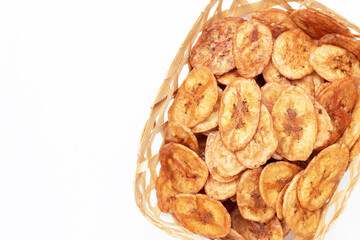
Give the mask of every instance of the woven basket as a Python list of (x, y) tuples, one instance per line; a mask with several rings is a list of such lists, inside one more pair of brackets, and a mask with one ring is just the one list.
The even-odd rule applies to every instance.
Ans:
[[(264, 0), (250, 3), (246, 0), (233, 0), (229, 9), (222, 10), (223, 0), (211, 0), (193, 26), (179, 50), (169, 69), (166, 77), (159, 90), (151, 110), (151, 114), (145, 125), (141, 138), (138, 156), (136, 174), (134, 183), (135, 197), (136, 203), (143, 215), (153, 224), (174, 237), (182, 239), (203, 239), (183, 227), (169, 214), (165, 214), (160, 211), (156, 202), (155, 185), (158, 175), (159, 166), (158, 151), (163, 143), (162, 139), (164, 130), (166, 123), (166, 113), (177, 89), (183, 79), (191, 69), (189, 62), (189, 56), (190, 50), (201, 31), (209, 25), (214, 20), (226, 17), (235, 16), (245, 16), (254, 11), (276, 6), (289, 11), (301, 8), (314, 8), (320, 10), (333, 17), (347, 26), (351, 29), (355, 36), (359, 37), (360, 29), (356, 26), (319, 2), (311, 0)], [(338, 189), (323, 209), (319, 227), (313, 239), (319, 240), (324, 239), (326, 234), (331, 228), (339, 216), (343, 211), (353, 189), (360, 176), (360, 159), (359, 156), (349, 164), (348, 170), (339, 186), (344, 187), (341, 191)], [(298, 236), (294, 239), (301, 239)]]

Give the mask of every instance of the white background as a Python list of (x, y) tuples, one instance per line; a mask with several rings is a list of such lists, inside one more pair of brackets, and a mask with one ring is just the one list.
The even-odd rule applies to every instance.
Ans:
[[(143, 126), (150, 112), (150, 108), (170, 64), (187, 33), (205, 6), (208, 0), (137, 0), (98, 1), (84, 0), (40, 1), (10, 1), (0, 0), (0, 239), (9, 240), (34, 239), (38, 240), (153, 239), (172, 239), (145, 219), (135, 205), (133, 188), (138, 146)], [(326, 239), (358, 239), (360, 188), (359, 183), (353, 193), (344, 212), (335, 226), (328, 235)], [(339, 1), (326, 1), (327, 5), (359, 25), (360, 17), (355, 1), (347, 0)]]

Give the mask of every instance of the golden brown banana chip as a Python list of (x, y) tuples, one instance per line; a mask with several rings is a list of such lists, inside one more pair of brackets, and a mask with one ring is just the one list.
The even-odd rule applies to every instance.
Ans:
[(305, 91), (308, 95), (314, 97), (315, 92), (315, 88), (314, 81), (312, 75), (308, 75), (302, 78), (303, 79), (295, 80), (291, 81), (290, 83), (295, 86), (299, 87)]
[(184, 124), (190, 128), (195, 126), (205, 120), (209, 116), (215, 105), (218, 98), (218, 88), (216, 80), (214, 76), (206, 67), (202, 67), (198, 69), (193, 69), (188, 75), (178, 90), (173, 103), (168, 112), (168, 116), (169, 122), (178, 122)]
[(325, 108), (320, 105), (316, 100), (313, 100), (316, 117), (317, 123), (317, 132), (316, 139), (314, 145), (314, 149), (321, 149), (329, 145), (331, 140), (332, 134), (333, 130), (334, 132), (334, 127), (332, 123), (331, 119), (327, 112)]
[(284, 238), (289, 234), (291, 230), (289, 226), (287, 225), (285, 221), (280, 221), (282, 227), (283, 235)]
[(221, 84), (225, 85), (226, 86), (230, 84), (238, 78), (241, 77), (240, 74), (237, 69), (235, 69), (231, 71), (227, 73), (226, 73), (220, 77), (216, 79), (218, 80), (217, 81)]
[(346, 79), (350, 77), (355, 77), (359, 76), (360, 72), (360, 64), (358, 59), (351, 53), (345, 49), (336, 46), (330, 45), (323, 45), (317, 48), (310, 56), (310, 62), (312, 66), (319, 75), (325, 79), (329, 81), (341, 80)]
[(353, 54), (359, 59), (360, 59), (360, 41), (352, 37), (348, 37), (338, 34), (328, 34), (324, 36), (319, 40), (319, 46), (325, 45), (324, 44), (337, 46), (343, 48), (347, 50)]
[(239, 180), (239, 178), (231, 182), (225, 183), (219, 182), (217, 181), (212, 177), (210, 175), (204, 187), (205, 191), (208, 196), (220, 201), (225, 200), (235, 195), (236, 193), (237, 187)]
[(315, 72), (314, 71), (311, 75), (313, 78), (314, 84), (314, 88), (315, 94), (321, 85), (322, 84), (324, 83), (324, 79), (321, 77)]
[(173, 199), (172, 204), (172, 208), (175, 216), (180, 222), (184, 227), (197, 234), (201, 236), (213, 239), (218, 238), (224, 237), (229, 234), (231, 226), (231, 219), (229, 214), (224, 206), (220, 202), (205, 195), (199, 194), (195, 195), (189, 194), (179, 194)]
[(276, 214), (279, 220), (283, 220), (284, 219), (283, 214), (283, 202), (285, 193), (290, 183), (287, 183), (282, 189), (279, 194), (277, 198), (276, 205), (276, 209), (275, 207), (276, 213)]
[(357, 140), (353, 146), (350, 151), (350, 161), (354, 160), (360, 153), (360, 138), (358, 139)]
[(231, 222), (232, 228), (236, 231), (242, 236), (243, 236), (245, 240), (283, 240), (283, 236), (282, 227), (280, 221), (275, 217), (269, 221), (265, 223), (260, 223), (253, 221), (248, 220), (243, 218), (240, 213), (239, 209), (235, 208), (231, 213)]
[(277, 151), (281, 155), (291, 161), (302, 160), (306, 161), (312, 152), (317, 133), (317, 125), (314, 107), (310, 97), (301, 89), (297, 87), (293, 87), (284, 91), (276, 101), (272, 110), (272, 115), (274, 123), (274, 129), (279, 141)]
[(229, 85), (225, 88), (221, 102), (219, 116), (219, 131), (225, 147), (232, 151), (236, 151), (244, 148), (252, 139), (255, 134), (259, 122), (261, 101), (261, 92), (259, 87), (254, 80), (237, 80)]
[(318, 99), (318, 98), (321, 94), (327, 87), (331, 85), (331, 82), (324, 82), (320, 84), (317, 89), (315, 93), (315, 98)]
[(310, 211), (320, 209), (333, 194), (335, 191), (345, 171), (349, 161), (349, 148), (344, 144), (333, 144), (320, 152), (310, 163), (304, 171), (300, 178), (298, 187), (297, 188), (298, 199), (302, 207)]
[(237, 159), (234, 153), (227, 149), (224, 145), (221, 139), (219, 132), (214, 132), (209, 135), (207, 139), (205, 153), (205, 162), (212, 176), (216, 181), (223, 182), (230, 182), (237, 178), (237, 175), (242, 171), (247, 168), (241, 164)]
[(167, 171), (163, 169), (165, 168), (160, 168), (159, 176), (156, 182), (155, 189), (156, 190), (157, 202), (158, 206), (162, 212), (169, 212), (170, 210), (172, 198), (176, 196), (176, 195), (180, 193), (172, 187), (172, 185), (171, 181), (166, 172)]
[(202, 122), (198, 124), (191, 129), (194, 133), (201, 133), (206, 132), (215, 128), (218, 126), (218, 117), (220, 105), (222, 94), (223, 93), (222, 89), (218, 87), (218, 99), (212, 111), (208, 117)]
[(271, 55), (273, 42), (272, 35), (268, 27), (258, 22), (254, 21), (248, 21), (242, 23), (239, 27), (234, 37), (234, 44), (233, 49), (234, 59), (235, 65), (239, 72), (241, 76), (249, 78), (253, 78), (261, 73), (269, 62)]
[(340, 81), (334, 81), (323, 90), (316, 96), (316, 100), (323, 106), (330, 117), (335, 130), (332, 133), (330, 144), (336, 141), (349, 125), (351, 121), (351, 112), (357, 100), (358, 96), (356, 85), (354, 79), (348, 79)]
[(290, 81), (279, 72), (274, 66), (271, 61), (270, 61), (268, 65), (265, 68), (262, 74), (266, 83), (273, 83), (271, 82), (282, 84), (290, 84)]
[(170, 177), (173, 188), (182, 193), (196, 193), (200, 191), (204, 186), (209, 174), (208, 170), (204, 162), (195, 152), (188, 148), (182, 145), (175, 143), (169, 143), (162, 146), (160, 150), (160, 154), (159, 157), (161, 165), (168, 172), (168, 176)]
[(253, 138), (244, 149), (234, 152), (237, 158), (245, 167), (250, 168), (256, 168), (266, 163), (271, 157), (275, 152), (277, 148), (278, 142), (273, 126), (272, 117), (266, 107), (262, 104), (259, 124), (255, 134)]
[(302, 172), (299, 172), (293, 179), (290, 183), (285, 193), (283, 201), (283, 206), (282, 211), (285, 221), (292, 231), (297, 235), (304, 238), (311, 238), (318, 228), (321, 214), (321, 209), (316, 210), (314, 211), (310, 211), (303, 208), (300, 203), (297, 196), (297, 189)]
[(303, 169), (294, 164), (289, 163), (284, 161), (277, 161), (266, 165), (261, 173), (259, 183), (259, 187), (261, 195), (264, 201), (267, 205), (271, 207), (276, 208), (276, 203), (278, 199), (279, 194), (285, 185), (290, 182), (295, 175)]
[(288, 30), (293, 29), (298, 27), (294, 24), (294, 23), (289, 16), (289, 13), (279, 9), (272, 8), (268, 8), (263, 10), (257, 11), (251, 14), (250, 13), (251, 18), (265, 25), (271, 30), (273, 37), (273, 38), (277, 38), (280, 34)]
[(264, 168), (260, 167), (259, 168), (246, 170), (242, 175), (239, 182), (237, 192), (237, 204), (239, 208), (241, 215), (246, 219), (262, 223), (266, 222), (273, 218), (275, 214), (275, 209), (267, 205), (264, 201), (260, 193), (259, 186), (259, 180), (261, 172)]
[(290, 14), (290, 16), (294, 23), (312, 38), (316, 39), (320, 39), (322, 37), (327, 34), (334, 33), (338, 33), (347, 36), (351, 37), (352, 35), (349, 29), (344, 25), (333, 18), (319, 11), (309, 8), (305, 9), (300, 9), (295, 11)]
[(213, 23), (204, 30), (203, 31), (190, 53), (190, 64), (195, 68), (200, 68), (201, 66), (205, 66), (209, 68), (211, 72), (215, 75), (221, 75), (235, 68), (233, 57), (233, 41), (234, 35), (240, 24), (246, 20), (236, 17), (230, 17), (219, 20)]
[(168, 123), (165, 129), (164, 139), (166, 143), (172, 142), (181, 144), (187, 147), (188, 147), (197, 153), (199, 152), (199, 147), (198, 142), (196, 137), (191, 130), (191, 129), (182, 124), (174, 122), (169, 122), (171, 123)]
[(229, 234), (224, 238), (221, 239), (226, 240), (247, 240), (243, 237), (237, 232), (233, 229), (231, 229)]
[(299, 29), (294, 29), (283, 33), (275, 40), (274, 47), (272, 55), (272, 61), (275, 67), (282, 75), (291, 80), (300, 79), (313, 72), (313, 68), (310, 64), (309, 59), (311, 53), (316, 49), (316, 45), (311, 38)]
[(276, 83), (272, 82), (274, 83), (267, 83), (262, 87), (261, 88), (261, 92), (262, 104), (264, 104), (270, 112), (271, 112), (274, 105), (277, 99), (279, 98), (283, 91), (284, 91), (289, 88), (291, 88), (291, 85), (289, 84), (282, 84)]

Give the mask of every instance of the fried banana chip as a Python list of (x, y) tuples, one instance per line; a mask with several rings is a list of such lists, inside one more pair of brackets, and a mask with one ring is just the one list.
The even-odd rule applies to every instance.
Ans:
[(300, 178), (298, 187), (297, 188), (298, 199), (302, 207), (310, 211), (320, 209), (333, 194), (335, 191), (341, 179), (344, 174), (349, 161), (349, 148), (344, 144), (333, 144), (320, 152), (310, 163), (304, 171)]
[(239, 80), (232, 83), (225, 88), (221, 102), (219, 116), (219, 131), (225, 147), (232, 151), (236, 151), (242, 149), (251, 141), (255, 134), (259, 122), (261, 101), (261, 92), (259, 87), (254, 80)]
[(312, 152), (317, 133), (317, 125), (314, 107), (311, 99), (303, 90), (297, 87), (293, 87), (284, 91), (276, 101), (272, 110), (272, 115), (274, 123), (274, 129), (279, 141), (277, 151), (281, 155), (291, 161), (302, 160), (306, 161)]
[(275, 209), (279, 194), (285, 185), (291, 181), (296, 174), (303, 169), (294, 164), (289, 163), (284, 161), (277, 161), (266, 165), (261, 173), (259, 183), (259, 187), (261, 195), (265, 203), (269, 206)]
[(272, 117), (266, 107), (262, 104), (259, 124), (255, 134), (253, 138), (245, 148), (241, 150), (234, 152), (237, 158), (245, 167), (250, 168), (256, 168), (266, 163), (270, 159), (277, 149), (278, 141), (274, 130), (273, 125)]
[(297, 196), (297, 189), (302, 172), (299, 172), (293, 179), (290, 183), (285, 193), (283, 201), (283, 207), (282, 211), (285, 221), (292, 231), (297, 235), (304, 238), (311, 238), (318, 228), (321, 214), (321, 209), (316, 210), (314, 211), (310, 211), (303, 208), (300, 203)]
[(186, 126), (176, 122), (171, 122), (169, 123), (168, 123), (165, 129), (164, 139), (166, 143), (172, 142), (181, 144), (187, 147), (188, 147), (197, 153), (199, 152), (199, 147), (198, 142), (196, 137), (193, 133), (190, 128), (186, 127)]
[(256, 169), (250, 169), (245, 171), (240, 178), (240, 181), (238, 185), (237, 194), (237, 204), (239, 208), (241, 215), (246, 219), (262, 223), (267, 222), (275, 216), (275, 209), (267, 205), (264, 201), (260, 193), (259, 186), (259, 181), (261, 172), (264, 168), (260, 167)]
[(318, 98), (321, 94), (327, 87), (331, 85), (331, 82), (324, 82), (320, 84), (317, 89), (315, 93), (315, 98), (318, 99)]
[(235, 68), (233, 57), (233, 41), (234, 35), (241, 23), (245, 21), (244, 19), (236, 17), (230, 17), (219, 20), (213, 23), (204, 30), (203, 31), (190, 53), (190, 64), (195, 68), (200, 68), (201, 66), (205, 66), (209, 68), (211, 72), (215, 75), (221, 75), (230, 71)]
[(251, 18), (267, 26), (270, 30), (272, 32), (273, 38), (277, 38), (280, 34), (288, 30), (293, 29), (298, 27), (294, 23), (289, 16), (289, 13), (279, 9), (272, 8), (268, 8), (263, 10), (257, 11), (251, 14), (250, 13)]
[(324, 83), (324, 79), (321, 77), (315, 72), (314, 72), (310, 75), (313, 77), (314, 85), (314, 92), (316, 93), (319, 88), (321, 85), (322, 84)]
[(354, 160), (360, 153), (360, 138), (358, 139), (357, 140), (353, 146), (350, 151), (350, 161)]
[(157, 203), (161, 211), (166, 213), (170, 211), (171, 203), (172, 200), (179, 192), (172, 187), (172, 185), (171, 181), (166, 172), (167, 171), (163, 169), (165, 168), (160, 168), (159, 176), (156, 182), (155, 189), (158, 202)]
[(336, 141), (349, 125), (351, 121), (351, 112), (356, 102), (357, 102), (358, 96), (356, 85), (354, 79), (348, 79), (340, 81), (335, 81), (330, 84), (324, 89), (316, 96), (316, 100), (323, 106), (330, 117), (335, 130), (332, 133), (330, 144)]
[(209, 135), (207, 139), (205, 151), (205, 162), (209, 169), (210, 173), (215, 180), (219, 182), (230, 182), (237, 178), (237, 175), (242, 171), (247, 168), (241, 164), (237, 159), (234, 153), (227, 149), (224, 145), (221, 139), (219, 132), (214, 132)]
[(163, 167), (168, 171), (168, 175), (170, 178), (173, 188), (178, 191), (182, 193), (196, 193), (200, 191), (204, 186), (209, 174), (208, 170), (204, 162), (195, 152), (188, 148), (182, 145), (175, 143), (169, 143), (161, 147), (159, 157), (162, 168)]
[(351, 53), (345, 49), (336, 46), (330, 45), (323, 45), (317, 48), (310, 56), (310, 62), (313, 67), (318, 74), (325, 79), (329, 81), (341, 80), (346, 79), (350, 77), (355, 77), (360, 75), (360, 67), (359, 60)]
[(237, 69), (235, 69), (231, 71), (227, 73), (226, 73), (220, 77), (216, 79), (218, 80), (217, 81), (221, 84), (225, 85), (225, 86), (229, 85), (238, 78), (241, 77), (240, 74)]
[(276, 203), (276, 209), (275, 207), (276, 213), (276, 214), (279, 220), (283, 220), (284, 219), (283, 214), (283, 202), (285, 193), (290, 183), (287, 183), (282, 189), (278, 195)]
[(210, 175), (204, 187), (205, 191), (208, 196), (220, 201), (225, 200), (235, 195), (236, 193), (239, 180), (239, 178), (231, 182), (225, 183), (219, 182), (217, 181), (212, 177)]
[(279, 72), (274, 66), (271, 61), (270, 61), (268, 65), (265, 68), (262, 74), (266, 83), (273, 83), (271, 82), (282, 84), (290, 84), (290, 81)]
[(234, 42), (233, 50), (234, 58), (235, 65), (239, 72), (241, 76), (249, 78), (253, 78), (261, 73), (269, 62), (271, 55), (273, 42), (272, 35), (268, 27), (258, 22), (254, 21), (249, 21), (241, 24), (237, 31), (235, 35)]
[(324, 36), (319, 40), (319, 46), (321, 46), (325, 44), (328, 45), (332, 45), (337, 46), (343, 48), (347, 50), (353, 54), (359, 59), (360, 59), (360, 41), (352, 37), (348, 37), (338, 34), (328, 34)]
[(261, 92), (262, 104), (264, 104), (270, 112), (271, 112), (274, 105), (277, 99), (279, 98), (283, 91), (284, 91), (289, 88), (291, 88), (291, 85), (289, 84), (282, 84), (276, 83), (272, 82), (274, 83), (268, 83), (261, 87)]
[(327, 112), (325, 108), (320, 105), (316, 100), (313, 101), (314, 105), (317, 123), (317, 132), (316, 139), (314, 144), (314, 148), (315, 150), (324, 148), (330, 144), (333, 131), (334, 131), (334, 127), (332, 123), (331, 119)]
[(223, 93), (222, 89), (218, 87), (218, 99), (212, 111), (208, 117), (202, 122), (195, 126), (191, 129), (194, 133), (201, 133), (206, 132), (215, 128), (218, 126), (218, 117), (220, 105), (222, 94)]
[(290, 16), (294, 23), (312, 38), (317, 40), (324, 36), (324, 35), (332, 33), (336, 33), (351, 37), (353, 36), (348, 28), (344, 25), (333, 18), (319, 11), (309, 8), (305, 9), (300, 9), (295, 11), (290, 14)]
[(255, 240), (253, 239), (262, 240), (283, 240), (283, 236), (282, 227), (280, 221), (275, 217), (269, 221), (265, 223), (260, 223), (253, 221), (248, 220), (243, 218), (239, 211), (236, 207), (231, 213), (231, 222), (232, 228), (236, 231), (242, 236), (243, 236), (245, 240)]
[(199, 194), (195, 195), (189, 194), (179, 194), (173, 199), (172, 204), (172, 208), (175, 216), (180, 222), (184, 227), (197, 234), (201, 236), (213, 239), (218, 238), (224, 237), (229, 234), (231, 227), (231, 219), (229, 214), (224, 206), (220, 202), (205, 195)]
[(237, 232), (233, 229), (231, 229), (229, 234), (224, 238), (221, 239), (224, 240), (247, 240), (243, 237)]
[(272, 55), (272, 61), (275, 67), (282, 75), (291, 80), (300, 79), (313, 72), (314, 70), (309, 61), (310, 55), (316, 48), (316, 44), (314, 43), (312, 39), (299, 29), (294, 29), (283, 33), (275, 40), (274, 47)]
[(302, 79), (290, 81), (291, 85), (299, 87), (305, 91), (309, 96), (314, 97), (315, 91), (315, 86), (313, 78), (314, 77), (310, 74), (302, 78)]

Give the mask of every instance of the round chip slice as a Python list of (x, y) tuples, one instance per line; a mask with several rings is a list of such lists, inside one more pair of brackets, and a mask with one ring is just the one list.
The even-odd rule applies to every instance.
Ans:
[(271, 112), (274, 105), (277, 99), (279, 98), (283, 91), (284, 91), (289, 88), (292, 88), (290, 84), (282, 84), (276, 83), (272, 82), (274, 83), (268, 83), (264, 85), (261, 89), (261, 92), (262, 104), (264, 104), (270, 112)]
[(347, 37), (340, 34), (328, 34), (324, 36), (319, 40), (319, 46), (325, 45), (324, 44), (337, 46), (345, 49), (352, 53), (359, 59), (360, 59), (360, 41), (352, 37)]
[(260, 193), (259, 186), (259, 180), (261, 172), (264, 168), (260, 167), (256, 169), (250, 169), (245, 171), (240, 178), (240, 181), (238, 185), (237, 196), (237, 204), (239, 208), (241, 215), (246, 219), (262, 223), (267, 222), (275, 216), (275, 210), (271, 207), (266, 205)]
[(218, 80), (217, 81), (221, 84), (225, 85), (226, 86), (230, 84), (238, 78), (241, 77), (237, 69), (235, 69), (231, 71), (227, 73), (226, 73), (220, 77), (216, 79)]
[(221, 139), (219, 132), (214, 132), (208, 135), (206, 144), (205, 153), (205, 162), (212, 176), (216, 181), (223, 182), (230, 182), (237, 178), (237, 175), (242, 171), (247, 168), (241, 164), (237, 159), (234, 153), (227, 149), (224, 145)]
[(276, 209), (275, 207), (276, 213), (276, 214), (279, 220), (283, 220), (284, 219), (283, 214), (283, 202), (285, 193), (290, 183), (287, 183), (282, 189), (279, 194), (277, 198), (276, 205)]
[(265, 223), (260, 223), (248, 220), (243, 218), (240, 213), (239, 209), (235, 208), (231, 213), (231, 222), (232, 226), (239, 234), (243, 236), (245, 240), (283, 240), (283, 236), (282, 227), (280, 221), (275, 217), (269, 221)]
[(170, 177), (173, 188), (182, 193), (196, 193), (200, 191), (204, 186), (209, 174), (208, 170), (204, 162), (195, 152), (188, 148), (182, 145), (175, 143), (169, 143), (161, 147), (159, 157), (162, 168), (163, 166), (167, 172), (168, 170), (168, 176)]
[(267, 8), (269, 9), (264, 9), (250, 14), (251, 18), (265, 25), (271, 30), (273, 37), (273, 38), (277, 38), (280, 34), (288, 30), (293, 29), (298, 27), (294, 23), (289, 16), (289, 13), (279, 9), (271, 8)]
[(218, 89), (216, 80), (213, 74), (206, 67), (202, 67), (198, 69), (193, 69), (188, 75), (178, 90), (173, 103), (168, 112), (168, 116), (169, 122), (178, 122), (184, 124), (190, 128), (195, 126), (205, 120), (209, 116), (215, 105), (217, 101), (218, 97)]
[(314, 43), (312, 39), (299, 29), (294, 29), (283, 33), (275, 40), (272, 56), (272, 61), (276, 69), (283, 75), (288, 79), (293, 80), (300, 79), (313, 72), (313, 67), (311, 66), (309, 61), (310, 55), (316, 48), (316, 44)]
[(305, 209), (301, 206), (297, 196), (297, 189), (302, 172), (299, 172), (293, 179), (290, 183), (285, 193), (283, 201), (283, 208), (282, 210), (285, 221), (292, 231), (297, 235), (304, 238), (311, 238), (318, 228), (321, 214), (321, 209), (313, 211), (309, 211)]
[(171, 122), (169, 123), (168, 123), (165, 129), (164, 139), (166, 143), (172, 142), (181, 144), (188, 147), (194, 151), (198, 153), (199, 151), (199, 147), (198, 142), (196, 137), (190, 129), (184, 125), (175, 122)]
[(211, 239), (220, 238), (224, 237), (229, 234), (231, 227), (231, 219), (229, 214), (224, 206), (220, 202), (205, 195), (199, 194), (195, 195), (189, 194), (179, 194), (173, 199), (172, 204), (172, 208), (175, 216), (180, 222), (183, 226), (191, 231), (204, 237), (211, 238)]
[(235, 195), (236, 193), (239, 180), (239, 178), (231, 182), (226, 183), (222, 183), (215, 180), (213, 177), (209, 176), (209, 177), (204, 187), (205, 191), (208, 196), (220, 201), (225, 200)]
[(346, 79), (349, 77), (354, 77), (359, 76), (360, 72), (360, 64), (358, 59), (351, 53), (345, 49), (336, 46), (330, 45), (323, 45), (317, 48), (310, 56), (310, 62), (313, 67), (318, 74), (325, 79), (329, 81), (341, 80)]
[(233, 50), (234, 58), (235, 65), (239, 72), (241, 76), (251, 78), (256, 76), (260, 74), (264, 69), (269, 62), (271, 55), (273, 42), (272, 35), (268, 27), (255, 21), (249, 21), (241, 24), (238, 29), (235, 35), (234, 40)]
[(207, 66), (214, 75), (221, 75), (230, 71), (235, 68), (232, 51), (233, 51), (233, 38), (236, 31), (241, 23), (245, 21), (244, 19), (236, 17), (228, 17), (220, 20), (213, 23), (204, 30), (203, 31), (190, 53), (190, 63), (194, 68), (198, 68), (202, 66)]
[(338, 33), (347, 36), (351, 37), (352, 35), (349, 29), (344, 25), (333, 18), (319, 11), (309, 8), (305, 9), (300, 9), (295, 11), (290, 14), (290, 16), (294, 23), (313, 39), (319, 39), (325, 35), (331, 33)]
[(244, 149), (234, 152), (237, 158), (245, 167), (250, 168), (256, 168), (266, 163), (272, 156), (275, 152), (277, 148), (278, 142), (273, 126), (272, 118), (270, 114), (265, 105), (261, 105), (261, 111), (259, 124), (256, 132), (253, 138)]
[(297, 166), (297, 165), (282, 161), (277, 161), (279, 162), (274, 162), (266, 165), (261, 173), (259, 183), (259, 187), (261, 195), (265, 203), (269, 206), (276, 208), (276, 204), (278, 199), (279, 194), (285, 185), (290, 182), (295, 175), (303, 169)]
[(286, 84), (290, 84), (290, 81), (279, 72), (274, 66), (271, 61), (270, 61), (268, 65), (265, 68), (262, 74), (266, 83), (273, 83)]
[(299, 87), (305, 91), (309, 96), (314, 97), (315, 91), (315, 87), (313, 77), (312, 75), (308, 75), (302, 78), (303, 79), (295, 80), (291, 81), (290, 83), (295, 86)]
[(232, 83), (225, 88), (220, 106), (219, 119), (219, 131), (221, 135), (221, 138), (226, 148), (232, 151), (236, 151), (244, 148), (252, 139), (255, 134), (259, 122), (261, 101), (261, 92), (259, 87), (254, 80), (239, 80)]
[(317, 123), (317, 132), (316, 139), (314, 145), (314, 149), (316, 150), (321, 149), (329, 145), (331, 141), (332, 133), (334, 131), (334, 127), (332, 123), (331, 119), (327, 112), (325, 108), (320, 105), (316, 100), (313, 100), (314, 104), (315, 111)]
[(320, 152), (309, 164), (300, 178), (298, 187), (297, 188), (297, 193), (299, 201), (302, 207), (310, 211), (320, 209), (333, 194), (335, 191), (345, 171), (349, 161), (349, 148), (345, 145), (333, 144)]
[(290, 161), (302, 160), (306, 161), (312, 152), (317, 133), (317, 125), (314, 107), (310, 97), (301, 89), (297, 87), (293, 87), (284, 91), (277, 100), (272, 110), (272, 115), (274, 123), (274, 129), (279, 142), (278, 145), (277, 152)]
[(159, 176), (156, 182), (155, 188), (156, 192), (158, 206), (162, 212), (169, 212), (170, 210), (172, 198), (176, 196), (176, 195), (180, 193), (172, 187), (172, 184), (170, 179), (167, 175), (166, 170), (163, 169), (165, 168), (160, 168)]

